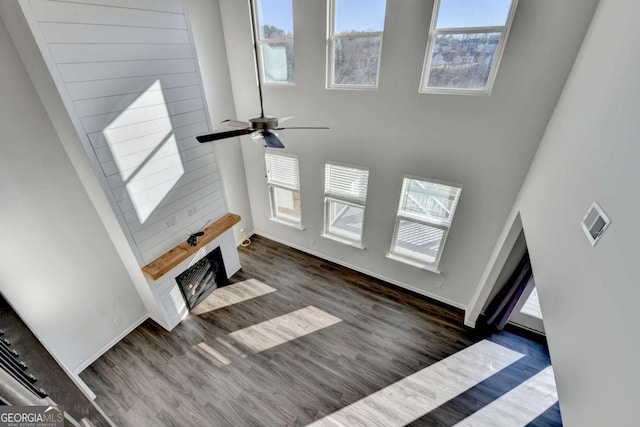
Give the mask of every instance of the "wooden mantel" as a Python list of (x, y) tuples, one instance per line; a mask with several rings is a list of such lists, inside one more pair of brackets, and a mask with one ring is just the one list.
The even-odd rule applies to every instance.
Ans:
[(240, 222), (241, 218), (238, 214), (228, 213), (204, 229), (204, 235), (198, 238), (198, 244), (195, 246), (190, 246), (186, 241), (177, 246), (142, 268), (143, 273), (149, 278), (156, 280), (158, 279), (192, 255), (235, 225)]

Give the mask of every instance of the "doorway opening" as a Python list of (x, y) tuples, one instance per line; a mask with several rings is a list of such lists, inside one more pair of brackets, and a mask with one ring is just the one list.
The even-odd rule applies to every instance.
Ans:
[(493, 328), (501, 330), (508, 325), (544, 336), (545, 332), (542, 311), (536, 287), (534, 275), (529, 261), (526, 240), (523, 229), (521, 229), (484, 306), (482, 320)]

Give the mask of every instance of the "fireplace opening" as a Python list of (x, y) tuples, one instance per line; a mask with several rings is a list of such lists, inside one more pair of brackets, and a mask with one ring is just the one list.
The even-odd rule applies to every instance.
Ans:
[(229, 283), (226, 272), (222, 256), (220, 247), (217, 247), (188, 269), (176, 277), (176, 281), (183, 295), (189, 309), (191, 310), (209, 295), (212, 291)]

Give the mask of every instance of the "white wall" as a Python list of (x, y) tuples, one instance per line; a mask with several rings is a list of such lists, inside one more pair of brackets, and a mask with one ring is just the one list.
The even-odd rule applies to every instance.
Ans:
[[(219, 5), (217, 0), (182, 0), (187, 11), (191, 24), (192, 31), (211, 123), (214, 128), (223, 120), (236, 118), (236, 114), (232, 90)], [(242, 219), (234, 228), (235, 239), (239, 243), (245, 235), (251, 235), (253, 231), (253, 226), (244, 165), (239, 138), (233, 138), (208, 144), (215, 147), (227, 203), (230, 211), (240, 215)]]
[(0, 290), (33, 332), (64, 366), (71, 373), (147, 313), (112, 243), (54, 129), (2, 22), (0, 22), (0, 130), (0, 198), (2, 206), (0, 216)]
[(188, 235), (202, 228), (206, 222), (217, 219), (228, 212), (213, 146), (199, 144), (194, 137), (210, 131), (198, 67), (186, 17), (180, 0), (129, 2), (86, 0), (72, 2), (41, 0), (22, 1), (25, 15), (74, 126), (119, 217), (142, 267), (185, 240)]
[[(640, 335), (637, 330), (640, 289), (636, 265), (638, 261), (640, 234), (638, 227), (640, 169), (638, 161), (640, 157), (640, 83), (640, 60), (636, 47), (640, 34), (637, 18), (640, 14), (640, 3), (632, 0), (602, 0), (523, 187), (516, 209), (520, 211), (540, 298), (565, 426), (629, 426), (638, 424), (637, 404), (640, 399), (638, 359), (640, 352)], [(590, 245), (580, 227), (580, 221), (594, 200), (598, 201), (613, 223), (594, 248)]]
[[(255, 231), (299, 248), (332, 259), (464, 308), (469, 300), (517, 194), (593, 13), (597, 0), (545, 1), (520, 2), (492, 96), (425, 95), (418, 92), (433, 2), (418, 0), (388, 0), (379, 89), (375, 91), (325, 90), (326, 32), (326, 1), (293, 0), (296, 64), (296, 87), (265, 88), (265, 108), (269, 115), (296, 115), (290, 126), (331, 126), (331, 131), (285, 131), (280, 134), (288, 152), (300, 156), (303, 232), (269, 220), (269, 208), (262, 149), (245, 137), (242, 145)], [(403, 174), (409, 174), (462, 184), (464, 189), (440, 265), (443, 275), (426, 272), (385, 258), (392, 235)], [(364, 228), (364, 251), (321, 238), (323, 218), (323, 165), (326, 160), (368, 167), (370, 171), (369, 196)], [(246, 1), (220, 0), (236, 109), (241, 119), (256, 116), (259, 112)], [(442, 289), (435, 287), (438, 281), (445, 283)]]

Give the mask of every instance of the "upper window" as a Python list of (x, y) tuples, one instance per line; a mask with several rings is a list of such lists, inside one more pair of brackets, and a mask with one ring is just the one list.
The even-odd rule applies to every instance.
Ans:
[(436, 93), (471, 93), (488, 94), (491, 90), (514, 15), (518, 0), (436, 0), (435, 2), (421, 85), (421, 92)]
[(377, 88), (378, 81), (386, 5), (386, 0), (329, 0), (329, 12), (328, 87), (335, 88)]
[(361, 247), (365, 207), (368, 187), (368, 170), (349, 166), (327, 163), (325, 167), (325, 223), (323, 236), (348, 244)]
[(292, 0), (257, 0), (257, 14), (258, 38), (257, 42), (260, 54), (262, 73), (260, 77), (263, 83), (278, 85), (294, 83), (294, 50), (293, 27)]
[(301, 227), (301, 211), (300, 188), (298, 157), (290, 155), (275, 154), (270, 152), (265, 152), (265, 158), (269, 196), (271, 208), (271, 218), (289, 225), (297, 227)]
[(461, 191), (461, 186), (427, 181), (419, 178), (405, 177), (403, 183), (402, 190), (394, 234), (389, 256), (391, 258), (437, 272), (438, 266), (446, 238), (453, 219)]

